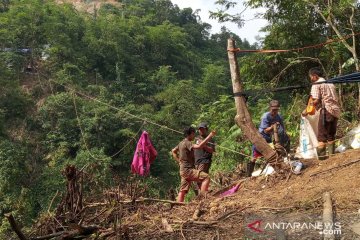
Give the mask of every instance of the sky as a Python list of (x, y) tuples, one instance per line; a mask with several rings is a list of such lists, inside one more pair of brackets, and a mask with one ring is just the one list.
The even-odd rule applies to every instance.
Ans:
[[(208, 23), (213, 26), (212, 27), (211, 33), (216, 33), (220, 32), (221, 27), (225, 26), (240, 37), (242, 39), (247, 39), (251, 43), (255, 43), (257, 36), (264, 37), (266, 34), (258, 31), (267, 24), (267, 21), (263, 19), (256, 19), (256, 13), (261, 13), (265, 11), (264, 9), (252, 9), (248, 8), (244, 11), (243, 16), (244, 19), (247, 20), (242, 28), (238, 28), (236, 24), (232, 23), (218, 23), (217, 20), (209, 19), (209, 11), (215, 11), (221, 7), (214, 4), (215, 0), (171, 0), (173, 4), (179, 5), (180, 9), (190, 7), (195, 11), (196, 9), (200, 9), (199, 16), (201, 17), (201, 21)], [(241, 12), (246, 8), (240, 3), (231, 11), (234, 13)]]

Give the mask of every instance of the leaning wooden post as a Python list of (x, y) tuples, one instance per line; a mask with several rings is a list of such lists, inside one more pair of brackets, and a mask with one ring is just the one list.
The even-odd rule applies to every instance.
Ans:
[[(241, 129), (247, 138), (254, 144), (257, 149), (265, 158), (267, 162), (272, 163), (276, 162), (277, 158), (277, 154), (268, 144), (258, 131), (258, 130), (253, 123), (250, 114), (246, 105), (245, 98), (242, 94), (234, 96), (237, 113), (235, 120), (236, 123)], [(231, 38), (228, 41), (228, 54), (231, 76), (234, 94), (243, 92), (243, 87), (241, 82), (240, 73), (237, 61), (235, 49), (235, 40)]]

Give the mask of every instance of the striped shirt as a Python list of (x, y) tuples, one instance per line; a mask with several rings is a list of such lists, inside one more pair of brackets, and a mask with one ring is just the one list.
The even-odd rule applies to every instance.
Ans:
[[(332, 115), (337, 118), (339, 118), (341, 113), (340, 106), (338, 102), (338, 100), (336, 92), (335, 85), (330, 83), (325, 83), (327, 84), (316, 84), (312, 85), (310, 94), (313, 99), (319, 99), (321, 102), (323, 107)], [(325, 79), (324, 78), (320, 78), (315, 82), (317, 83), (325, 81)]]

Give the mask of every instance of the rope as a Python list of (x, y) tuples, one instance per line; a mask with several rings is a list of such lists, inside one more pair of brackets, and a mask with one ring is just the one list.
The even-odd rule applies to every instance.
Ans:
[[(111, 105), (105, 102), (101, 101), (94, 97), (89, 96), (83, 93), (79, 92), (72, 88), (62, 84), (58, 83), (54, 82), (60, 85), (69, 90), (70, 92), (75, 93), (91, 100), (102, 104), (125, 114), (132, 117), (154, 125), (174, 132), (183, 135), (183, 133), (182, 132), (171, 128), (164, 125), (159, 124), (150, 120), (147, 118), (143, 118), (136, 115), (132, 114), (117, 107)], [(252, 158), (252, 156), (237, 151), (223, 146), (217, 145), (213, 143), (208, 143), (217, 147), (218, 148), (226, 150), (243, 156)], [(74, 104), (75, 108), (75, 112), (77, 116), (78, 114), (76, 104), (74, 96), (73, 97)], [(81, 131), (82, 136), (85, 135)], [(78, 117), (78, 121), (80, 125), (79, 119)], [(87, 147), (86, 143), (85, 146)], [(88, 147), (87, 150), (89, 150)]]
[[(121, 109), (104, 102), (97, 99), (97, 98), (89, 96), (83, 93), (79, 92), (74, 89), (59, 83), (56, 83), (66, 88), (72, 92), (97, 102), (109, 107), (110, 108), (117, 110), (132, 117), (149, 123), (174, 132), (182, 135), (183, 133), (177, 130), (171, 128), (164, 125), (159, 124), (149, 120), (146, 118), (142, 118), (140, 117), (125, 111)], [(98, 159), (91, 155), (91, 154), (85, 141), (84, 134), (81, 127), (81, 123), (79, 118), (74, 94), (73, 93), (73, 98), (75, 110), (77, 117), (80, 129), (85, 146), (89, 152), (91, 156), (95, 159)], [(246, 157), (253, 159), (253, 156), (248, 155), (223, 146), (217, 145), (213, 143), (208, 143), (211, 144), (217, 147), (243, 156)], [(349, 135), (342, 138), (341, 138), (334, 141), (339, 141), (346, 138), (347, 138), (353, 135)], [(123, 148), (119, 150), (120, 151), (113, 156), (115, 156), (123, 150), (129, 143), (129, 141)], [(312, 150), (316, 148), (314, 147), (307, 150)], [(138, 132), (139, 132), (143, 125), (142, 125)], [(301, 153), (303, 152), (299, 152), (297, 153)], [(103, 159), (99, 159), (97, 160), (101, 160)], [(133, 139), (129, 140), (132, 141)]]
[(261, 93), (278, 92), (291, 90), (307, 88), (313, 86), (311, 85), (326, 84), (338, 84), (355, 83), (360, 82), (360, 72), (356, 72), (354, 73), (345, 75), (332, 78), (322, 82), (316, 82), (309, 84), (298, 85), (283, 87), (269, 89), (249, 90), (241, 92), (237, 92), (233, 93), (233, 96), (237, 97), (241, 97), (252, 96), (256, 94), (254, 93)]
[[(82, 128), (81, 121), (79, 117), (78, 110), (76, 102), (75, 94), (76, 93), (72, 92), (73, 102), (76, 116), (79, 128), (81, 133), (82, 139), (87, 151), (88, 151), (90, 156), (95, 160), (99, 160), (101, 161), (107, 159), (108, 157), (104, 158), (97, 158), (93, 155), (92, 154), (85, 139), (84, 132)], [(139, 134), (145, 123), (146, 122), (143, 122), (139, 129), (129, 141), (118, 151), (114, 154), (110, 156), (109, 157), (112, 158), (114, 157), (124, 150), (131, 142), (135, 140), (136, 141), (135, 137)]]
[(251, 52), (264, 53), (271, 53), (286, 52), (299, 51), (303, 51), (307, 49), (317, 48), (322, 47), (329, 44), (338, 42), (346, 40), (354, 36), (360, 35), (360, 32), (356, 33), (347, 35), (342, 38), (334, 39), (329, 39), (325, 42), (313, 45), (298, 48), (286, 49), (268, 50), (264, 49), (250, 50), (242, 50), (239, 48), (232, 49), (228, 49), (228, 51), (233, 52), (245, 52), (253, 53)]
[(94, 101), (102, 104), (110, 108), (114, 109), (131, 117), (141, 120), (159, 127), (181, 134), (184, 134), (178, 130), (172, 129), (164, 125), (159, 124), (150, 120), (149, 119), (140, 117), (125, 111), (117, 107), (111, 105), (107, 103), (101, 101), (96, 98), (89, 96), (80, 92), (76, 91), (73, 89), (68, 87), (61, 84), (59, 84), (66, 88), (76, 92), (77, 94), (87, 98)]

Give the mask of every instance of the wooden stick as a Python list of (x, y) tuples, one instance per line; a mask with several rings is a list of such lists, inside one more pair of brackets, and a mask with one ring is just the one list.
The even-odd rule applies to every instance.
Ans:
[(70, 231), (64, 231), (53, 233), (51, 234), (38, 237), (34, 237), (30, 239), (33, 240), (46, 240), (61, 236), (63, 237), (60, 239), (72, 239), (75, 237), (82, 235), (90, 235), (95, 232), (99, 230), (100, 227), (95, 225), (90, 225), (92, 226), (78, 226), (78, 228)]
[(184, 240), (187, 240), (183, 232), (183, 226), (186, 222), (186, 221), (182, 223), (180, 227), (180, 231), (182, 236)]
[(51, 208), (53, 203), (59, 192), (58, 190), (57, 190), (49, 205), (47, 212), (50, 213)]
[(296, 206), (290, 206), (281, 208), (269, 207), (261, 207), (257, 209), (259, 210), (285, 210), (289, 209), (296, 208)]
[(9, 214), (4, 214), (4, 215), (8, 220), (13, 231), (16, 233), (20, 240), (28, 240), (28, 238), (24, 235), (19, 227), (16, 222), (14, 218), (11, 213)]
[[(158, 202), (169, 203), (173, 205), (187, 205), (187, 203), (174, 201), (163, 199), (144, 198), (143, 198), (141, 199), (137, 199), (136, 198), (135, 203), (152, 202)], [(106, 206), (110, 204), (108, 203), (93, 203), (95, 204), (90, 204), (85, 206), (85, 208), (96, 207), (102, 206)], [(135, 202), (131, 200), (127, 200), (125, 201), (120, 201), (117, 203), (128, 204), (133, 203)]]
[(218, 223), (218, 221), (195, 221), (191, 220), (185, 221), (174, 220), (173, 222), (175, 223), (179, 223), (184, 224), (186, 223), (198, 225), (207, 225), (205, 226), (213, 225)]
[(335, 238), (335, 236), (333, 232), (333, 213), (331, 197), (329, 192), (325, 192), (323, 196), (323, 200), (324, 202), (323, 207), (324, 205), (323, 214), (323, 232), (324, 240), (334, 240)]
[(46, 240), (54, 238), (60, 236), (66, 232), (67, 231), (63, 231), (59, 232), (56, 232), (51, 234), (38, 237), (33, 237), (29, 239), (33, 240)]
[(217, 218), (217, 221), (220, 221), (227, 218), (228, 216), (236, 213), (237, 211), (238, 210), (234, 210), (230, 211), (226, 213), (225, 213)]
[(246, 209), (252, 207), (250, 206), (245, 206), (245, 207), (231, 211), (228, 212), (223, 214), (223, 215), (220, 216), (215, 220), (219, 221), (224, 220), (228, 218), (233, 215), (234, 215), (238, 212), (241, 212)]
[(315, 176), (320, 174), (325, 173), (332, 170), (339, 168), (348, 166), (355, 163), (360, 162), (360, 159), (356, 159), (358, 160), (354, 160), (350, 162), (346, 163), (333, 167), (332, 168), (317, 172), (310, 175), (310, 177)]

